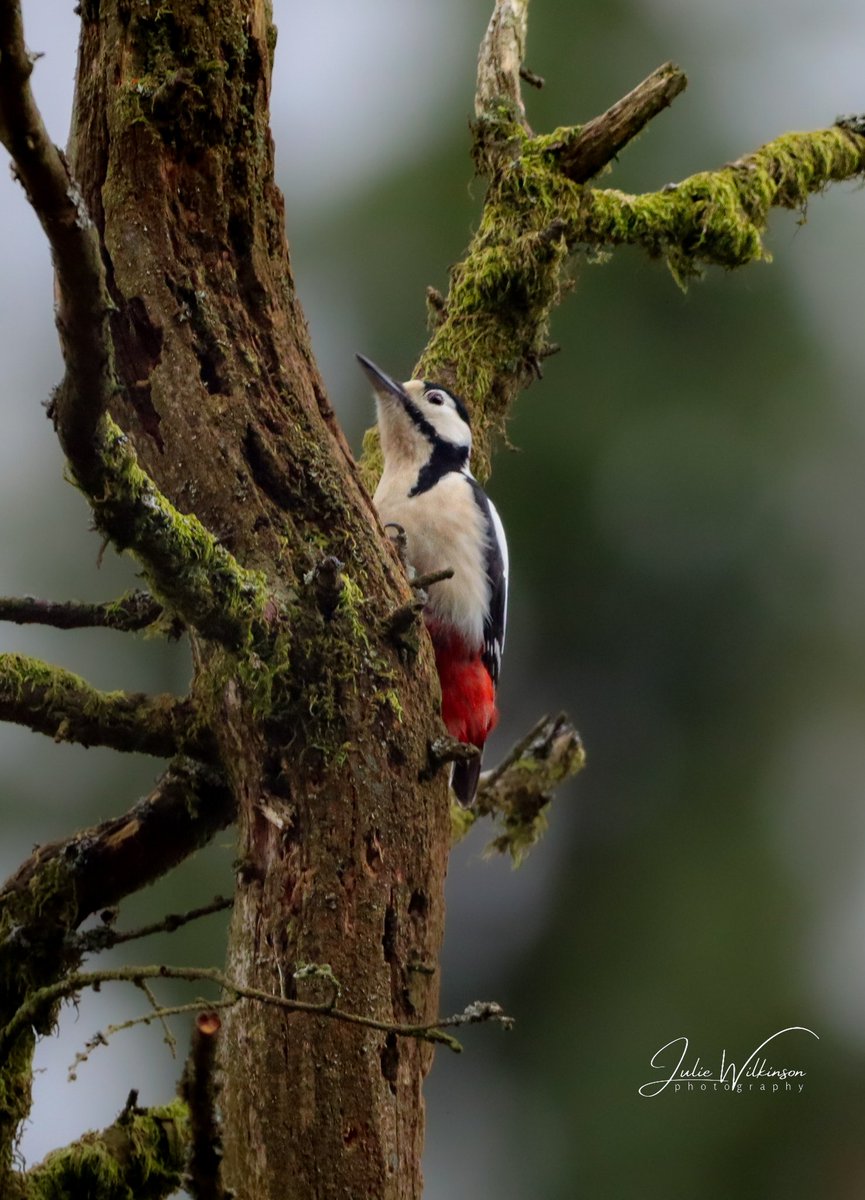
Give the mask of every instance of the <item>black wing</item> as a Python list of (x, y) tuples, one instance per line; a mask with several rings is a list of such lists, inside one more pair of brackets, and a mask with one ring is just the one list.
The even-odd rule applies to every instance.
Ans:
[(484, 621), (484, 644), (482, 659), (494, 683), (498, 682), (505, 639), (507, 610), (508, 572), (508, 552), (502, 523), (495, 508), (477, 481), (470, 477), (475, 499), (484, 517), (487, 533), (486, 572), (490, 587), (490, 597), (489, 608)]

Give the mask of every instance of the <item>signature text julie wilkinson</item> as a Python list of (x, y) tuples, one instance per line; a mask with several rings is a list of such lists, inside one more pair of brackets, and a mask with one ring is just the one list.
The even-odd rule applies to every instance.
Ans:
[[(769, 1045), (786, 1034), (805, 1033), (818, 1040), (818, 1035), (806, 1027), (794, 1026), (780, 1030), (764, 1040), (740, 1065), (728, 1059), (726, 1050), (722, 1050), (719, 1069), (703, 1065), (700, 1057), (690, 1058), (689, 1038), (683, 1036), (673, 1039), (660, 1048), (650, 1060), (650, 1064), (658, 1073), (657, 1077), (642, 1084), (638, 1090), (641, 1097), (652, 1098), (669, 1089), (672, 1093), (687, 1092), (792, 1092), (801, 1093), (804, 1089), (805, 1071), (796, 1067), (772, 1065), (764, 1052)], [(773, 1047), (772, 1052), (777, 1054), (777, 1047)]]

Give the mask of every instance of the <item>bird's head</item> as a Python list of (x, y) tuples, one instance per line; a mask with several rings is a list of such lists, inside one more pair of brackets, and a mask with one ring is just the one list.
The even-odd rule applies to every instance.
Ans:
[(367, 358), (358, 353), (357, 358), (371, 383), (377, 406), (378, 422), (385, 462), (426, 462), (436, 450), (458, 458), (467, 463), (471, 448), (472, 438), (468, 412), (461, 400), (443, 386), (429, 381), (415, 379), (402, 383), (395, 382)]

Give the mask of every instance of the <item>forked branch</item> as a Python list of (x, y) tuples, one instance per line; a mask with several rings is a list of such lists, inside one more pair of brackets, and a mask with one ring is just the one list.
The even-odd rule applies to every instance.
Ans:
[[(533, 379), (546, 352), (549, 315), (562, 298), (564, 274), (574, 250), (632, 243), (665, 258), (678, 282), (686, 281), (710, 264), (730, 268), (768, 257), (761, 240), (773, 205), (803, 209), (809, 196), (822, 191), (830, 182), (860, 177), (865, 169), (865, 141), (861, 124), (851, 119), (821, 131), (785, 135), (736, 163), (698, 175), (657, 192), (634, 196), (589, 187), (584, 181), (595, 175), (686, 86), (683, 73), (667, 63), (602, 115), (585, 124), (531, 137), (520, 108), (507, 101), (519, 92), (517, 49), (524, 45), (526, 5), (499, 0), (481, 50), (476, 101), (475, 159), (490, 180), (481, 221), (464, 260), (452, 269), (448, 297), (437, 307), (434, 331), (412, 372), (416, 377), (442, 379), (467, 400), (475, 432), (474, 466), (483, 479), (490, 473), (490, 434), (504, 432), (514, 398)], [(375, 439), (366, 439), (365, 477), (372, 483), (379, 469)]]
[(489, 816), (503, 829), (487, 847), (488, 853), (509, 853), (517, 866), (546, 829), (546, 811), (555, 788), (582, 770), (585, 764), (585, 754), (579, 734), (567, 718), (562, 714), (555, 718), (544, 717), (508, 754), (498, 766), (482, 775), (473, 809), (466, 809), (455, 805), (452, 810), (454, 841), (461, 840), (479, 817)]

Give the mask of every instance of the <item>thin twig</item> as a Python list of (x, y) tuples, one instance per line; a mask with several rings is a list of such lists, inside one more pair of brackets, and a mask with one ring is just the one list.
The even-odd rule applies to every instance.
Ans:
[(433, 584), (447, 580), (453, 577), (455, 571), (451, 568), (445, 568), (417, 576), (409, 580), (410, 587), (417, 590), (426, 590)]
[(323, 1017), (401, 1037), (443, 1044), (457, 1052), (462, 1050), (461, 1044), (444, 1030), (485, 1021), (494, 1021), (509, 1029), (513, 1022), (495, 1002), (475, 1002), (460, 1013), (421, 1025), (394, 1023), (343, 1010), (331, 1004), (300, 1001), (238, 984), (216, 969), (149, 965), (123, 967), (71, 974), (32, 993), (0, 1033), (0, 1057), (5, 1055), (18, 1033), (32, 1024), (46, 1008), (87, 988), (97, 988), (107, 982), (129, 982), (140, 986), (140, 981), (152, 979), (172, 979), (210, 982), (237, 997), (261, 1003), (288, 1011)]
[(109, 1025), (95, 1034), (86, 1043), (84, 1049), (78, 1052), (68, 1070), (67, 1078), (70, 1083), (76, 1081), (79, 1067), (88, 1062), (93, 1052), (101, 1046), (108, 1046), (111, 1038), (117, 1034), (139, 1026), (151, 1026), (156, 1019), (164, 1020), (176, 1016), (184, 1016), (194, 1013), (199, 1014), (204, 1010), (223, 1010), (233, 1007), (240, 1002), (239, 996), (228, 999), (216, 1000), (199, 998), (190, 1002), (173, 1005), (161, 1006), (155, 1011), (150, 1011), (114, 1024)]
[(180, 914), (168, 914), (156, 922), (128, 931), (117, 931), (106, 925), (87, 930), (74, 936), (75, 947), (80, 954), (101, 952), (114, 946), (163, 932), (171, 933), (189, 923), (202, 917), (223, 911), (232, 907), (234, 902), (233, 897), (217, 896), (209, 903)]
[(546, 82), (544, 78), (523, 65), (520, 69), (520, 78), (534, 88), (540, 90), (544, 87)]
[(153, 1011), (154, 1018), (160, 1021), (163, 1029), (163, 1041), (168, 1046), (172, 1059), (176, 1057), (177, 1041), (167, 1023), (165, 1016), (161, 1011), (161, 1007), (151, 988), (146, 980), (139, 980), (136, 985), (145, 993)]
[(496, 767), (485, 773), (481, 776), (480, 784), (486, 791), (490, 791), (513, 764), (519, 760), (545, 728), (549, 721), (549, 717), (545, 713), (522, 739), (516, 743)]

